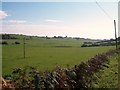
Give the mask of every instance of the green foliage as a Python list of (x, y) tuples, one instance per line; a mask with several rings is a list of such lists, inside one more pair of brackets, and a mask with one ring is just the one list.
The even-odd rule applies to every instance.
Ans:
[(20, 44), (20, 42), (15, 41), (15, 44)]
[(8, 42), (6, 41), (2, 41), (2, 45), (8, 45)]
[[(85, 42), (80, 46), (83, 47), (89, 47), (102, 46), (115, 46), (115, 44), (116, 44), (114, 39), (109, 39), (111, 40), (106, 40), (95, 42)], [(119, 46), (119, 42), (118, 40), (118, 44)]]
[(9, 34), (2, 34), (2, 39), (18, 39), (18, 38), (13, 36)]

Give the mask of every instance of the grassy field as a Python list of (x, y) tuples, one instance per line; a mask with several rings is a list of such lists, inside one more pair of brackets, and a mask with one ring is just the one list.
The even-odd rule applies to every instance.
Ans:
[(93, 88), (112, 88), (110, 89), (118, 88), (119, 84), (118, 86), (118, 60), (120, 60), (120, 55), (116, 55), (112, 57), (111, 57), (110, 61), (107, 63), (105, 64), (109, 67), (103, 67), (105, 68), (96, 74), (97, 78), (97, 80), (95, 83), (94, 81)]
[[(23, 55), (23, 41), (22, 39), (8, 40), (4, 40), (10, 43), (8, 44), (10, 45), (3, 45), (2, 48), (2, 65), (3, 75), (8, 74), (10, 74), (12, 69), (16, 67), (23, 67), (28, 65), (36, 67), (42, 71), (47, 70), (52, 70), (56, 66), (58, 65), (62, 67), (66, 67), (67, 65), (72, 66), (78, 64), (83, 61), (85, 61), (97, 54), (100, 53), (107, 51), (110, 49), (115, 49), (115, 47), (113, 46), (95, 47), (88, 47), (84, 48), (80, 47), (82, 43), (86, 41), (91, 41), (89, 40), (84, 40), (66, 39), (51, 39), (39, 38), (35, 37), (29, 40), (26, 40), (26, 57), (24, 60)], [(11, 43), (15, 42), (16, 40), (22, 44), (16, 45)]]

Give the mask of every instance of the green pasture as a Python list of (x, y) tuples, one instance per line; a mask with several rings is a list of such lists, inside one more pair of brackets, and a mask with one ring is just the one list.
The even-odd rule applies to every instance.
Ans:
[(96, 82), (94, 82), (92, 87), (95, 88), (110, 88), (114, 90), (114, 88), (118, 88), (119, 86), (118, 80), (119, 82), (118, 73), (118, 65), (119, 67), (118, 63), (120, 59), (120, 54), (118, 55), (112, 56), (109, 61), (109, 62), (105, 64), (109, 67), (104, 67), (104, 69), (97, 73), (96, 74), (97, 79)]
[[(39, 38), (35, 37), (29, 40), (26, 40), (26, 45), (25, 43), (26, 50), (25, 48), (26, 53), (26, 57), (24, 60), (23, 55), (23, 39), (21, 38), (22, 39), (8, 40), (4, 40), (6, 41), (10, 44), (6, 45), (2, 45), (2, 65), (3, 75), (8, 74), (10, 74), (12, 69), (16, 67), (23, 67), (28, 65), (36, 67), (40, 70), (42, 71), (47, 70), (51, 70), (55, 68), (56, 66), (67, 67), (68, 65), (71, 67), (82, 62), (83, 60), (84, 62), (86, 61), (95, 55), (99, 53), (102, 53), (107, 51), (110, 49), (115, 49), (115, 46), (111, 46), (97, 47), (84, 47), (86, 48), (80, 47), (82, 43), (90, 40), (83, 40), (65, 39), (51, 39)], [(22, 44), (16, 45), (11, 43), (15, 42), (16, 40)]]

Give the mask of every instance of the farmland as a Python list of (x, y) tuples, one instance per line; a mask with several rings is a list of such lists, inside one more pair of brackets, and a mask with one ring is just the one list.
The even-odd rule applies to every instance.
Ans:
[(118, 76), (118, 68), (119, 64), (118, 66), (118, 60), (120, 60), (120, 56), (118, 55), (116, 55), (112, 57), (108, 63), (107, 61), (106, 65), (109, 67), (104, 67), (103, 70), (102, 70), (96, 74), (97, 78), (97, 80), (98, 81), (94, 82), (93, 87), (96, 88), (118, 88), (119, 87), (118, 82), (119, 81)]
[[(32, 37), (30, 40), (28, 36), (26, 36), (25, 49), (26, 52), (25, 59), (23, 57), (23, 36), (16, 35), (15, 37), (17, 37), (20, 39), (7, 39), (2, 41), (6, 41), (10, 44), (6, 45), (3, 45), (2, 48), (3, 49), (2, 52), (3, 59), (2, 62), (3, 75), (10, 74), (12, 69), (16, 67), (32, 66), (37, 67), (40, 71), (51, 70), (55, 68), (57, 66), (65, 67), (69, 66), (71, 67), (74, 65), (81, 63), (82, 61), (85, 62), (89, 59), (95, 56), (96, 54), (108, 51), (110, 49), (115, 49), (115, 46), (107, 46), (101, 47), (103, 46), (97, 47), (80, 47), (83, 43), (84, 42), (91, 41), (95, 42), (96, 41), (86, 39), (82, 39), (78, 40), (69, 38), (59, 39), (51, 38), (49, 39), (36, 37)], [(17, 45), (16, 44), (12, 44), (16, 41), (21, 43)]]

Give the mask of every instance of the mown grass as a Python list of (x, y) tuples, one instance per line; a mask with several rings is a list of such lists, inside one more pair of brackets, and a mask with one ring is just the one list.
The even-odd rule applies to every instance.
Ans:
[[(100, 53), (108, 51), (109, 49), (113, 49), (115, 48), (114, 46), (98, 47), (90, 47), (82, 48), (80, 47), (81, 45), (85, 40), (81, 40), (65, 39), (51, 39), (37, 38), (33, 38), (30, 40), (26, 40), (26, 57), (24, 60), (23, 55), (23, 41), (22, 39), (10, 40), (5, 40), (11, 44), (7, 45), (3, 45), (2, 48), (2, 65), (3, 75), (8, 74), (10, 74), (12, 69), (16, 67), (23, 67), (28, 65), (36, 67), (40, 70), (42, 71), (47, 70), (51, 70), (55, 68), (58, 65), (62, 67), (66, 67), (68, 65), (71, 67), (77, 64), (80, 64), (80, 62), (85, 61), (97, 54)], [(17, 41), (21, 42), (21, 44), (19, 45), (13, 45), (10, 43)], [(62, 47), (54, 47), (57, 46), (73, 46), (71, 47), (66, 47), (68, 48)]]

